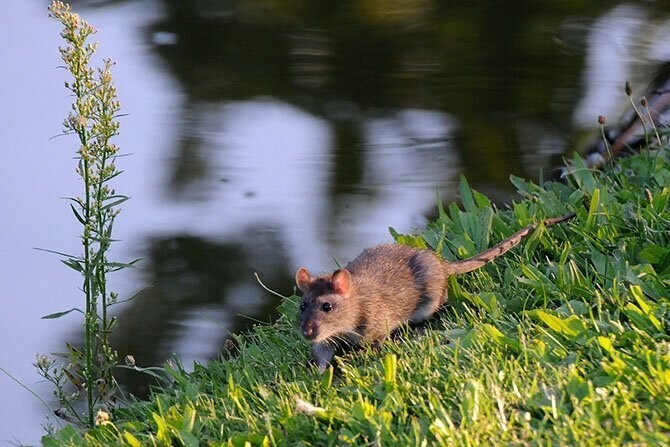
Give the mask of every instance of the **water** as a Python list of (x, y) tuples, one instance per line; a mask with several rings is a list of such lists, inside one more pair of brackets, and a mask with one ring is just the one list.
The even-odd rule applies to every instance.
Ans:
[[(158, 365), (174, 351), (188, 364), (214, 357), (228, 334), (273, 317), (277, 299), (256, 284), (255, 271), (272, 288), (285, 295), (293, 291), (292, 275), (301, 264), (319, 272), (347, 262), (368, 244), (389, 240), (388, 225), (404, 232), (423, 225), (435, 211), (436, 191), (445, 202), (455, 200), (459, 175), (501, 204), (511, 200), (510, 174), (535, 178), (560, 163), (561, 157), (587, 145), (601, 113), (613, 124), (626, 105), (622, 87), (626, 78), (642, 88), (660, 64), (670, 62), (670, 10), (659, 2), (634, 2), (612, 7), (593, 1), (564, 6), (552, 2), (522, 1), (514, 7), (478, 1), (443, 7), (430, 2), (399, 2), (396, 9), (381, 11), (371, 2), (274, 2), (137, 1), (76, 3), (76, 8), (99, 28), (100, 55), (116, 59), (115, 78), (125, 114), (117, 143), (129, 156), (117, 162), (125, 170), (116, 189), (131, 196), (118, 220), (116, 259), (144, 258), (139, 269), (116, 274), (113, 285), (123, 298), (142, 290), (137, 300), (120, 308), (115, 344), (121, 356), (132, 352), (141, 366)], [(78, 253), (77, 228), (62, 197), (77, 194), (79, 187), (74, 172), (74, 140), (55, 136), (68, 107), (57, 50), (58, 26), (47, 19), (45, 1), (11, 0), (0, 35), (2, 40), (0, 188), (4, 207), (0, 246), (0, 293), (2, 297), (0, 365), (47, 399), (49, 388), (38, 384), (31, 363), (38, 352), (61, 351), (64, 342), (80, 340), (81, 323), (76, 316), (42, 322), (42, 315), (80, 305), (79, 277), (33, 246)], [(46, 409), (7, 376), (1, 375), (0, 440), (37, 443)], [(144, 389), (137, 377), (125, 378), (136, 393)]]

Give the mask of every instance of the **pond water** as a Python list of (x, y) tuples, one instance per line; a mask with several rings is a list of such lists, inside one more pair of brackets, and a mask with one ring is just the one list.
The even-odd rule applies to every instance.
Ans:
[[(122, 299), (141, 291), (135, 300), (118, 308), (119, 323), (114, 340), (121, 357), (131, 352), (142, 366), (158, 365), (175, 352), (187, 365), (216, 356), (228, 334), (274, 318), (277, 298), (257, 285), (255, 271), (270, 288), (286, 295), (293, 291), (293, 273), (301, 264), (320, 272), (345, 263), (367, 245), (390, 240), (388, 226), (404, 232), (424, 225), (436, 209), (436, 192), (444, 202), (454, 201), (460, 174), (502, 206), (513, 198), (509, 175), (534, 178), (549, 171), (575, 150), (585, 150), (597, 135), (596, 116), (605, 114), (614, 125), (625, 109), (624, 80), (642, 89), (670, 59), (670, 9), (664, 2), (520, 1), (512, 8), (502, 2), (458, 2), (449, 6), (425, 0), (392, 3), (387, 9), (372, 1), (288, 2), (213, 0), (103, 0), (74, 2), (75, 8), (98, 28), (99, 54), (117, 61), (114, 73), (124, 113), (117, 143), (128, 156), (116, 164), (126, 171), (115, 184), (118, 192), (132, 196), (117, 220), (114, 256), (120, 260), (143, 258), (138, 269), (117, 273), (112, 282)], [(81, 339), (81, 321), (73, 315), (54, 321), (39, 320), (42, 315), (80, 305), (79, 278), (37, 247), (77, 253), (77, 227), (63, 198), (79, 192), (74, 166), (75, 141), (66, 137), (54, 139), (69, 108), (58, 56), (58, 26), (46, 17), (46, 0), (11, 0), (0, 35), (2, 42), (0, 165), (0, 192), (4, 200), (0, 252), (0, 335), (0, 366), (48, 400), (49, 392), (30, 367), (38, 352), (53, 352)], [(39, 438), (46, 408), (6, 375), (0, 375), (0, 440), (36, 443)], [(136, 377), (122, 378), (134, 392), (142, 394), (146, 385)]]

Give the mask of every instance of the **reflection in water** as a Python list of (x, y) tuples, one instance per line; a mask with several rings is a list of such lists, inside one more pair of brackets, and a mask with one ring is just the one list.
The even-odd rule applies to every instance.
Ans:
[[(650, 80), (650, 76), (658, 63), (648, 56), (652, 48), (646, 43), (642, 42), (637, 37), (652, 29), (647, 10), (632, 4), (625, 4), (614, 8), (597, 19), (592, 25), (587, 37), (588, 45), (584, 75), (584, 94), (574, 113), (574, 123), (580, 127), (589, 127), (597, 116), (603, 114), (603, 110), (613, 111), (616, 117), (629, 107), (628, 99), (622, 94), (625, 81), (630, 81), (635, 85), (643, 85)], [(664, 44), (670, 47), (670, 42), (666, 36)], [(619, 92), (615, 96), (612, 92)]]
[[(174, 353), (178, 353), (186, 366), (193, 360), (204, 362), (214, 353), (218, 352), (228, 334), (243, 330), (254, 315), (267, 322), (275, 315), (276, 301), (256, 289), (248, 290), (249, 279), (258, 271), (265, 283), (287, 296), (291, 291), (291, 278), (273, 265), (283, 258), (281, 247), (270, 232), (260, 230), (239, 238), (238, 243), (218, 244), (197, 237), (178, 236), (150, 241), (143, 282), (152, 285), (141, 293), (121, 315), (112, 341), (120, 353), (131, 353), (145, 365), (159, 365)], [(118, 378), (137, 394), (144, 393), (148, 377), (123, 370)], [(249, 296), (257, 296), (256, 300), (248, 300)]]
[[(271, 259), (262, 275), (280, 291), (291, 293), (291, 274), (300, 264), (324, 271), (345, 263), (366, 245), (388, 240), (387, 225), (405, 230), (422, 224), (435, 203), (435, 192), (452, 201), (458, 174), (464, 172), (477, 187), (501, 202), (507, 200), (509, 174), (534, 177), (540, 168), (551, 168), (581, 128), (593, 128), (595, 116), (611, 108), (623, 78), (630, 75), (634, 39), (647, 11), (637, 6), (624, 6), (610, 10), (580, 34), (569, 31), (599, 10), (597, 4), (582, 3), (580, 20), (564, 18), (576, 10), (527, 2), (513, 10), (505, 5), (480, 4), (444, 9), (427, 2), (416, 2), (418, 8), (387, 13), (373, 8), (333, 3), (282, 9), (280, 4), (254, 10), (250, 2), (168, 2), (170, 14), (148, 28), (148, 39), (184, 92), (177, 139), (165, 177), (164, 202), (149, 214), (171, 216), (159, 239), (148, 243), (152, 287), (120, 317), (119, 347), (150, 364), (160, 363), (173, 350), (200, 360), (214, 354), (228, 331), (239, 331), (252, 320), (229, 318), (238, 313), (265, 320), (277, 302), (255, 286), (252, 274), (263, 260)], [(251, 249), (266, 228), (272, 228), (272, 250), (260, 256)], [(198, 321), (221, 321), (222, 327), (194, 330)], [(148, 310), (163, 306), (152, 318)], [(129, 315), (142, 315), (141, 322)]]
[[(636, 5), (624, 4), (616, 7), (599, 17), (591, 27), (587, 39), (586, 68), (584, 74), (584, 94), (573, 114), (576, 129), (593, 127), (593, 116), (604, 115), (615, 118), (615, 126), (609, 129), (610, 148), (605, 148), (602, 138), (591, 138), (589, 153), (604, 155), (609, 151), (616, 154), (628, 146), (636, 146), (644, 141), (644, 132), (642, 124), (630, 106), (629, 98), (622, 93), (625, 82), (630, 81), (635, 87), (632, 97), (636, 103), (644, 96), (647, 100), (650, 113), (659, 128), (670, 123), (669, 109), (670, 101), (670, 39), (670, 19), (655, 17), (653, 12)], [(653, 37), (641, 39), (642, 35)], [(620, 93), (613, 96), (612, 91)]]
[[(132, 353), (142, 365), (156, 364), (173, 352), (175, 344), (188, 347), (187, 356), (198, 346), (212, 346), (209, 356), (217, 352), (217, 347), (202, 340), (190, 340), (193, 334), (182, 330), (184, 315), (193, 317), (195, 309), (203, 309), (201, 319), (220, 321), (221, 315), (243, 315), (242, 319), (222, 321), (218, 334), (239, 331), (255, 318), (267, 321), (278, 301), (255, 285), (253, 273), (258, 272), (266, 283), (275, 290), (289, 295), (293, 289), (292, 274), (300, 263), (324, 270), (333, 268), (333, 257), (343, 263), (361, 247), (373, 242), (387, 240), (388, 221), (401, 229), (423, 224), (424, 214), (434, 206), (436, 189), (446, 174), (456, 175), (449, 152), (443, 150), (453, 124), (441, 113), (408, 109), (392, 117), (372, 119), (363, 123), (366, 151), (361, 153), (360, 178), (346, 190), (333, 194), (326, 191), (336, 170), (333, 155), (327, 151), (332, 139), (324, 122), (287, 105), (268, 100), (229, 103), (218, 108), (208, 106), (207, 118), (198, 124), (211, 130), (198, 132), (202, 139), (200, 146), (208, 150), (208, 171), (186, 183), (179, 198), (162, 202), (149, 213), (155, 222), (170, 222), (160, 231), (165, 236), (147, 243), (150, 255), (145, 262), (152, 288), (142, 293), (119, 317), (120, 323), (116, 332), (120, 354)], [(255, 305), (261, 295), (263, 306)], [(189, 339), (188, 344), (180, 343), (179, 339)], [(208, 357), (202, 355), (195, 358), (202, 361)], [(176, 170), (182, 163), (171, 163)], [(322, 198), (333, 196), (331, 203)]]
[[(254, 272), (281, 294), (293, 292), (292, 274), (299, 265), (326, 271), (353, 258), (365, 246), (388, 239), (387, 226), (403, 231), (422, 225), (434, 209), (436, 191), (444, 201), (454, 200), (459, 173), (466, 174), (472, 185), (501, 203), (509, 200), (509, 174), (533, 177), (561, 162), (560, 157), (585, 144), (581, 132), (596, 129), (596, 115), (617, 116), (623, 78), (630, 76), (641, 89), (658, 63), (670, 61), (667, 3), (640, 1), (612, 8), (598, 1), (562, 2), (523, 1), (515, 3), (472, 1), (446, 5), (433, 1), (392, 2), (396, 9), (369, 0), (321, 2), (248, 0), (78, 1), (75, 6), (100, 27), (101, 52), (118, 60), (117, 81), (127, 117), (122, 121), (120, 146), (135, 156), (123, 159), (119, 188), (132, 196), (119, 220), (118, 258), (145, 258), (136, 276), (124, 271), (124, 293), (151, 286), (121, 310), (115, 341), (121, 356), (132, 352), (141, 366), (157, 365), (174, 351), (186, 359), (203, 361), (216, 354), (227, 333), (245, 329), (253, 320), (269, 321), (278, 300), (255, 284)], [(24, 119), (53, 132), (58, 122), (40, 123), (31, 108)], [(24, 21), (8, 23), (10, 34), (20, 35)], [(34, 240), (29, 228), (16, 238)], [(135, 393), (143, 389), (139, 382), (131, 382)], [(8, 144), (21, 145), (22, 136)]]
[[(581, 91), (583, 44), (567, 48), (555, 44), (567, 10), (551, 11), (530, 1), (513, 10), (502, 4), (444, 9), (417, 1), (418, 10), (398, 10), (391, 16), (374, 8), (337, 3), (288, 9), (276, 6), (257, 9), (239, 2), (168, 2), (170, 14), (148, 28), (148, 39), (180, 86), (184, 99), (177, 125), (177, 139), (164, 176), (161, 207), (146, 211), (169, 224), (147, 243), (150, 288), (121, 315), (118, 334), (121, 353), (130, 352), (147, 364), (157, 364), (174, 350), (201, 360), (215, 353), (226, 332), (244, 329), (250, 320), (228, 318), (238, 313), (266, 320), (277, 302), (255, 286), (252, 274), (262, 262), (269, 260), (262, 275), (279, 290), (291, 293), (291, 274), (299, 264), (326, 271), (348, 260), (367, 244), (388, 240), (387, 225), (403, 229), (420, 226), (434, 205), (435, 192), (450, 201), (458, 174), (464, 171), (475, 185), (500, 201), (507, 199), (509, 174), (534, 176), (539, 167), (548, 168), (568, 148), (572, 127), (593, 127), (591, 122), (617, 93), (616, 84), (629, 73), (632, 47), (608, 44), (633, 41), (645, 12), (638, 6), (621, 6), (600, 17), (586, 37), (588, 42), (585, 96)], [(272, 229), (272, 250), (261, 255), (252, 249), (266, 229)], [(199, 313), (204, 321), (222, 321), (222, 327), (194, 332)], [(582, 17), (589, 17), (599, 7), (582, 5)]]

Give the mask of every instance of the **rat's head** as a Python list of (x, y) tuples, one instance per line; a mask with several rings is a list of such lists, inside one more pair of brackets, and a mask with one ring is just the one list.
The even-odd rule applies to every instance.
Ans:
[(304, 337), (315, 342), (321, 342), (331, 337), (351, 331), (350, 322), (356, 316), (353, 308), (355, 304), (351, 296), (351, 273), (345, 269), (336, 270), (332, 275), (313, 277), (306, 268), (302, 267), (296, 272), (296, 284), (303, 293), (300, 310), (301, 331)]

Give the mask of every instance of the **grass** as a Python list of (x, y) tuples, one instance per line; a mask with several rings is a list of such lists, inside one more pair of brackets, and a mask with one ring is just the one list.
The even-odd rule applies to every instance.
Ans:
[(235, 337), (235, 348), (189, 374), (176, 362), (164, 366), (172, 384), (155, 390), (148, 401), (136, 401), (114, 412), (112, 419), (81, 435), (72, 426), (44, 439), (44, 445), (233, 445), (394, 445), (413, 446), (436, 445), (670, 445), (670, 313), (669, 309), (670, 257), (670, 151), (667, 147), (618, 160), (603, 172), (587, 170), (578, 157), (574, 159), (568, 184), (550, 182), (538, 185), (513, 177), (521, 198), (505, 211), (496, 210), (485, 196), (471, 190), (463, 179), (460, 188), (463, 210), (454, 205), (440, 211), (438, 219), (417, 235), (395, 235), (398, 242), (436, 247), (448, 259), (468, 257), (529, 223), (575, 210), (577, 215), (572, 221), (547, 229), (540, 227), (522, 245), (478, 271), (449, 280), (450, 303), (421, 333), (405, 329), (397, 341), (386, 342), (380, 349), (366, 348), (338, 357), (338, 370), (319, 375), (314, 366), (308, 366), (309, 347), (297, 331), (297, 296), (286, 298), (280, 308), (282, 316), (274, 325), (257, 325), (253, 331)]

